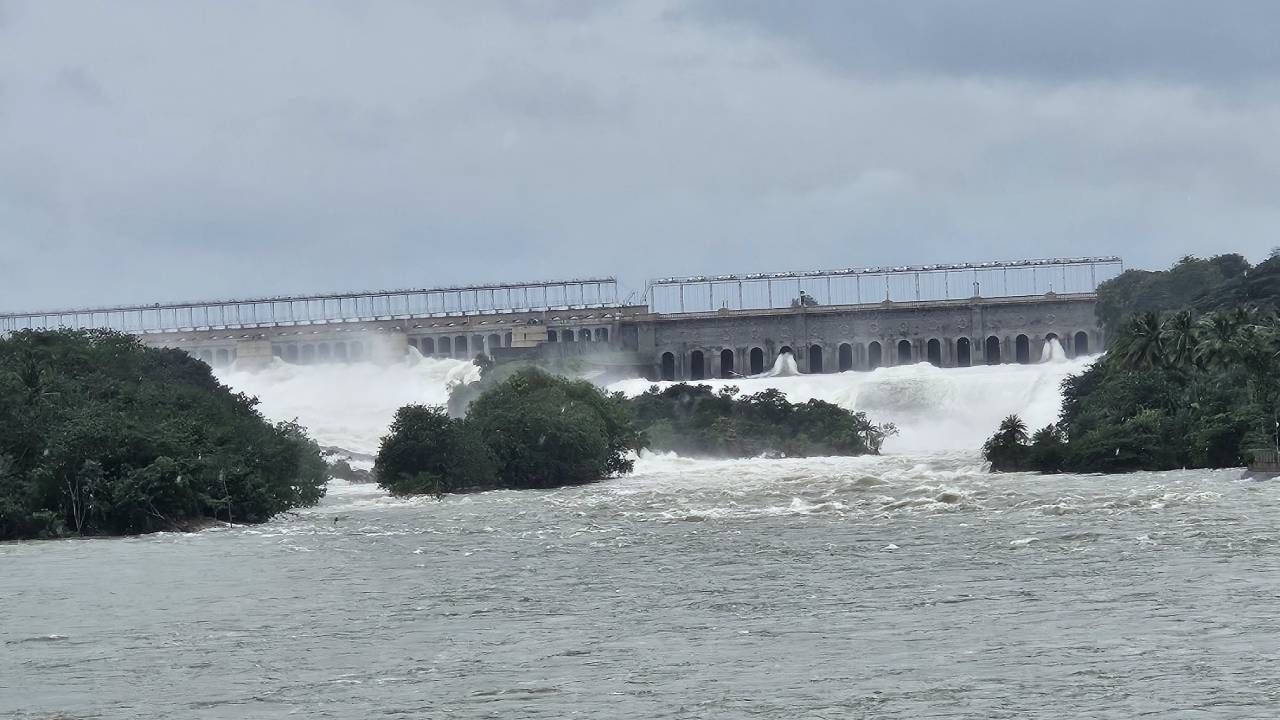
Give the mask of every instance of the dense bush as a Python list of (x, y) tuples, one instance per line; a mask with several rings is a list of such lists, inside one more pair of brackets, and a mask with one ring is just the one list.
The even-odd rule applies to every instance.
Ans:
[(408, 494), (450, 492), (504, 488), (545, 488), (586, 483), (631, 471), (632, 461), (626, 456), (643, 443), (621, 394), (606, 394), (587, 381), (569, 380), (526, 366), (491, 384), (469, 404), (464, 418), (450, 418), (443, 409), (412, 406), (400, 409), (389, 434), (383, 438), (374, 468), (379, 484), (393, 492)]
[(467, 418), (489, 445), (498, 464), (498, 471), (508, 484), (520, 487), (544, 487), (591, 482), (607, 476), (629, 472), (633, 464), (626, 454), (643, 446), (643, 436), (637, 430), (622, 393), (606, 394), (588, 381), (569, 379), (526, 367), (487, 391), (468, 408)]
[(232, 392), (213, 377), (208, 366), (179, 350), (146, 348), (130, 336), (103, 331), (22, 331), (0, 340), (0, 539), (79, 534), (127, 534), (188, 527), (204, 518), (256, 523), (295, 506), (315, 504), (323, 495), (328, 472), (317, 447), (296, 424), (268, 424), (255, 409), (256, 400)]
[(478, 436), (472, 423), (450, 418), (442, 408), (416, 405), (399, 408), (388, 433), (382, 440), (373, 471), (380, 485), (395, 494), (434, 494), (492, 487), (496, 479), (496, 464), (488, 447)]
[(738, 388), (729, 385), (714, 393), (710, 386), (680, 383), (662, 388), (655, 386), (630, 401), (637, 421), (647, 434), (650, 448), (688, 455), (747, 457), (765, 454), (790, 456), (851, 455), (878, 453), (885, 438), (897, 432), (892, 425), (874, 425), (861, 413), (851, 412), (831, 403), (815, 400), (804, 403), (790, 403), (781, 391), (771, 388), (752, 395), (738, 396)]

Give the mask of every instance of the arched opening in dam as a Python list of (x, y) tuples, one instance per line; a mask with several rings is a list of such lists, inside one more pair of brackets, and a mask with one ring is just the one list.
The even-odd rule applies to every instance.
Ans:
[(699, 350), (694, 350), (690, 356), (690, 377), (694, 380), (700, 380), (705, 379), (705, 360), (704, 353)]
[(956, 348), (957, 366), (962, 367), (968, 367), (972, 365), (971, 346), (969, 338), (963, 337), (957, 341)]
[(937, 367), (942, 367), (942, 361), (941, 342), (937, 339), (930, 339), (927, 344), (927, 359), (929, 363)]
[(584, 342), (592, 342), (592, 332), (588, 329), (581, 329), (579, 332), (579, 341)]
[(439, 339), (439, 354), (450, 355), (452, 354), (452, 340), (448, 337), (443, 337)]
[(454, 341), (454, 355), (463, 358), (468, 357), (469, 349), (469, 342), (467, 336), (457, 336)]
[(547, 341), (553, 343), (558, 342), (558, 333), (554, 330), (547, 330)]
[(675, 357), (673, 353), (669, 352), (665, 352), (661, 357), (661, 379), (667, 381), (674, 381), (676, 372), (675, 367)]
[(436, 351), (434, 338), (425, 337), (421, 339), (420, 346), (420, 350), (423, 355), (433, 355)]
[(882, 356), (883, 352), (881, 344), (877, 341), (872, 341), (868, 347), (868, 370), (874, 370), (878, 368), (882, 365), (883, 360)]
[(1073, 351), (1073, 356), (1080, 357), (1089, 354), (1089, 337), (1087, 332), (1079, 331), (1074, 335)]
[(786, 354), (793, 354), (792, 348), (788, 345), (783, 345), (779, 350), (779, 355)]
[(999, 338), (993, 335), (988, 337), (985, 342), (985, 351), (984, 356), (986, 365), (997, 365), (1001, 363), (1001, 343)]
[(1028, 337), (1024, 334), (1019, 334), (1015, 339), (1015, 359), (1018, 364), (1027, 364), (1031, 362), (1030, 351), (1030, 342)]
[(912, 361), (912, 347), (910, 341), (905, 339), (898, 342), (897, 347), (897, 364), (901, 365), (910, 364)]
[(487, 341), (486, 351), (491, 354), (494, 349), (502, 346), (502, 339), (500, 335), (495, 333), (488, 336)]
[(809, 351), (809, 373), (823, 373), (823, 348), (819, 345), (815, 344), (810, 346)]
[(734, 354), (732, 350), (727, 348), (722, 350), (720, 357), (720, 378), (728, 378), (734, 376)]
[(838, 369), (841, 373), (853, 369), (853, 349), (851, 344), (847, 343), (841, 343), (838, 348)]
[(597, 328), (595, 331), (595, 342), (607, 343), (609, 340), (609, 328)]
[(765, 365), (765, 357), (763, 349), (754, 346), (750, 351), (749, 356), (749, 368), (750, 374), (755, 375), (763, 373)]

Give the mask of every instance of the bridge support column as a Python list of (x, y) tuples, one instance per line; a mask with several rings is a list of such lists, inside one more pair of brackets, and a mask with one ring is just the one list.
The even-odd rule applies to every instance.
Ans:
[(266, 339), (252, 339), (238, 341), (235, 346), (235, 364), (239, 369), (256, 370), (268, 367), (273, 362), (273, 354), (271, 342)]

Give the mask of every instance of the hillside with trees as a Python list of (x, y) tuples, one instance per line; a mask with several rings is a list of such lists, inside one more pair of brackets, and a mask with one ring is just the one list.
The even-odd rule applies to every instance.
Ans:
[(1274, 252), (1268, 259), (1254, 266), (1239, 254), (1226, 254), (1204, 259), (1186, 256), (1168, 270), (1154, 271), (1132, 269), (1100, 285), (1098, 289), (1097, 314), (1108, 336), (1113, 336), (1132, 318), (1151, 312), (1162, 314), (1188, 309), (1198, 316), (1220, 311), (1246, 308), (1273, 314), (1280, 310), (1280, 253)]
[(1064, 400), (1059, 423), (1031, 434), (1018, 417), (1007, 418), (983, 448), (993, 470), (1033, 470), (1043, 472), (1122, 472), (1141, 470), (1236, 467), (1249, 463), (1252, 449), (1274, 447), (1280, 414), (1280, 270), (1280, 258), (1274, 256), (1254, 267), (1235, 254), (1206, 260), (1186, 258), (1168, 271), (1123, 275), (1099, 288), (1099, 316), (1110, 325), (1107, 355), (1088, 370), (1063, 382)]
[(328, 473), (318, 447), (294, 423), (269, 424), (255, 408), (256, 400), (231, 391), (215, 379), (207, 365), (179, 350), (147, 348), (135, 338), (110, 331), (21, 331), (0, 340), (0, 540), (71, 535), (112, 535), (195, 528), (208, 521), (260, 522), (288, 509), (317, 503), (324, 494)]

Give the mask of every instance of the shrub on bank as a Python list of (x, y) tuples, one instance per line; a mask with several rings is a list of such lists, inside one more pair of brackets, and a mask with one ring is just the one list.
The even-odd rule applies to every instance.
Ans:
[(23, 331), (0, 340), (0, 539), (83, 534), (128, 534), (192, 527), (207, 519), (257, 522), (294, 507), (316, 504), (323, 495), (328, 472), (317, 445), (294, 423), (270, 424), (254, 409), (257, 401), (222, 386), (204, 363), (179, 350), (147, 348), (131, 336), (105, 331)]

